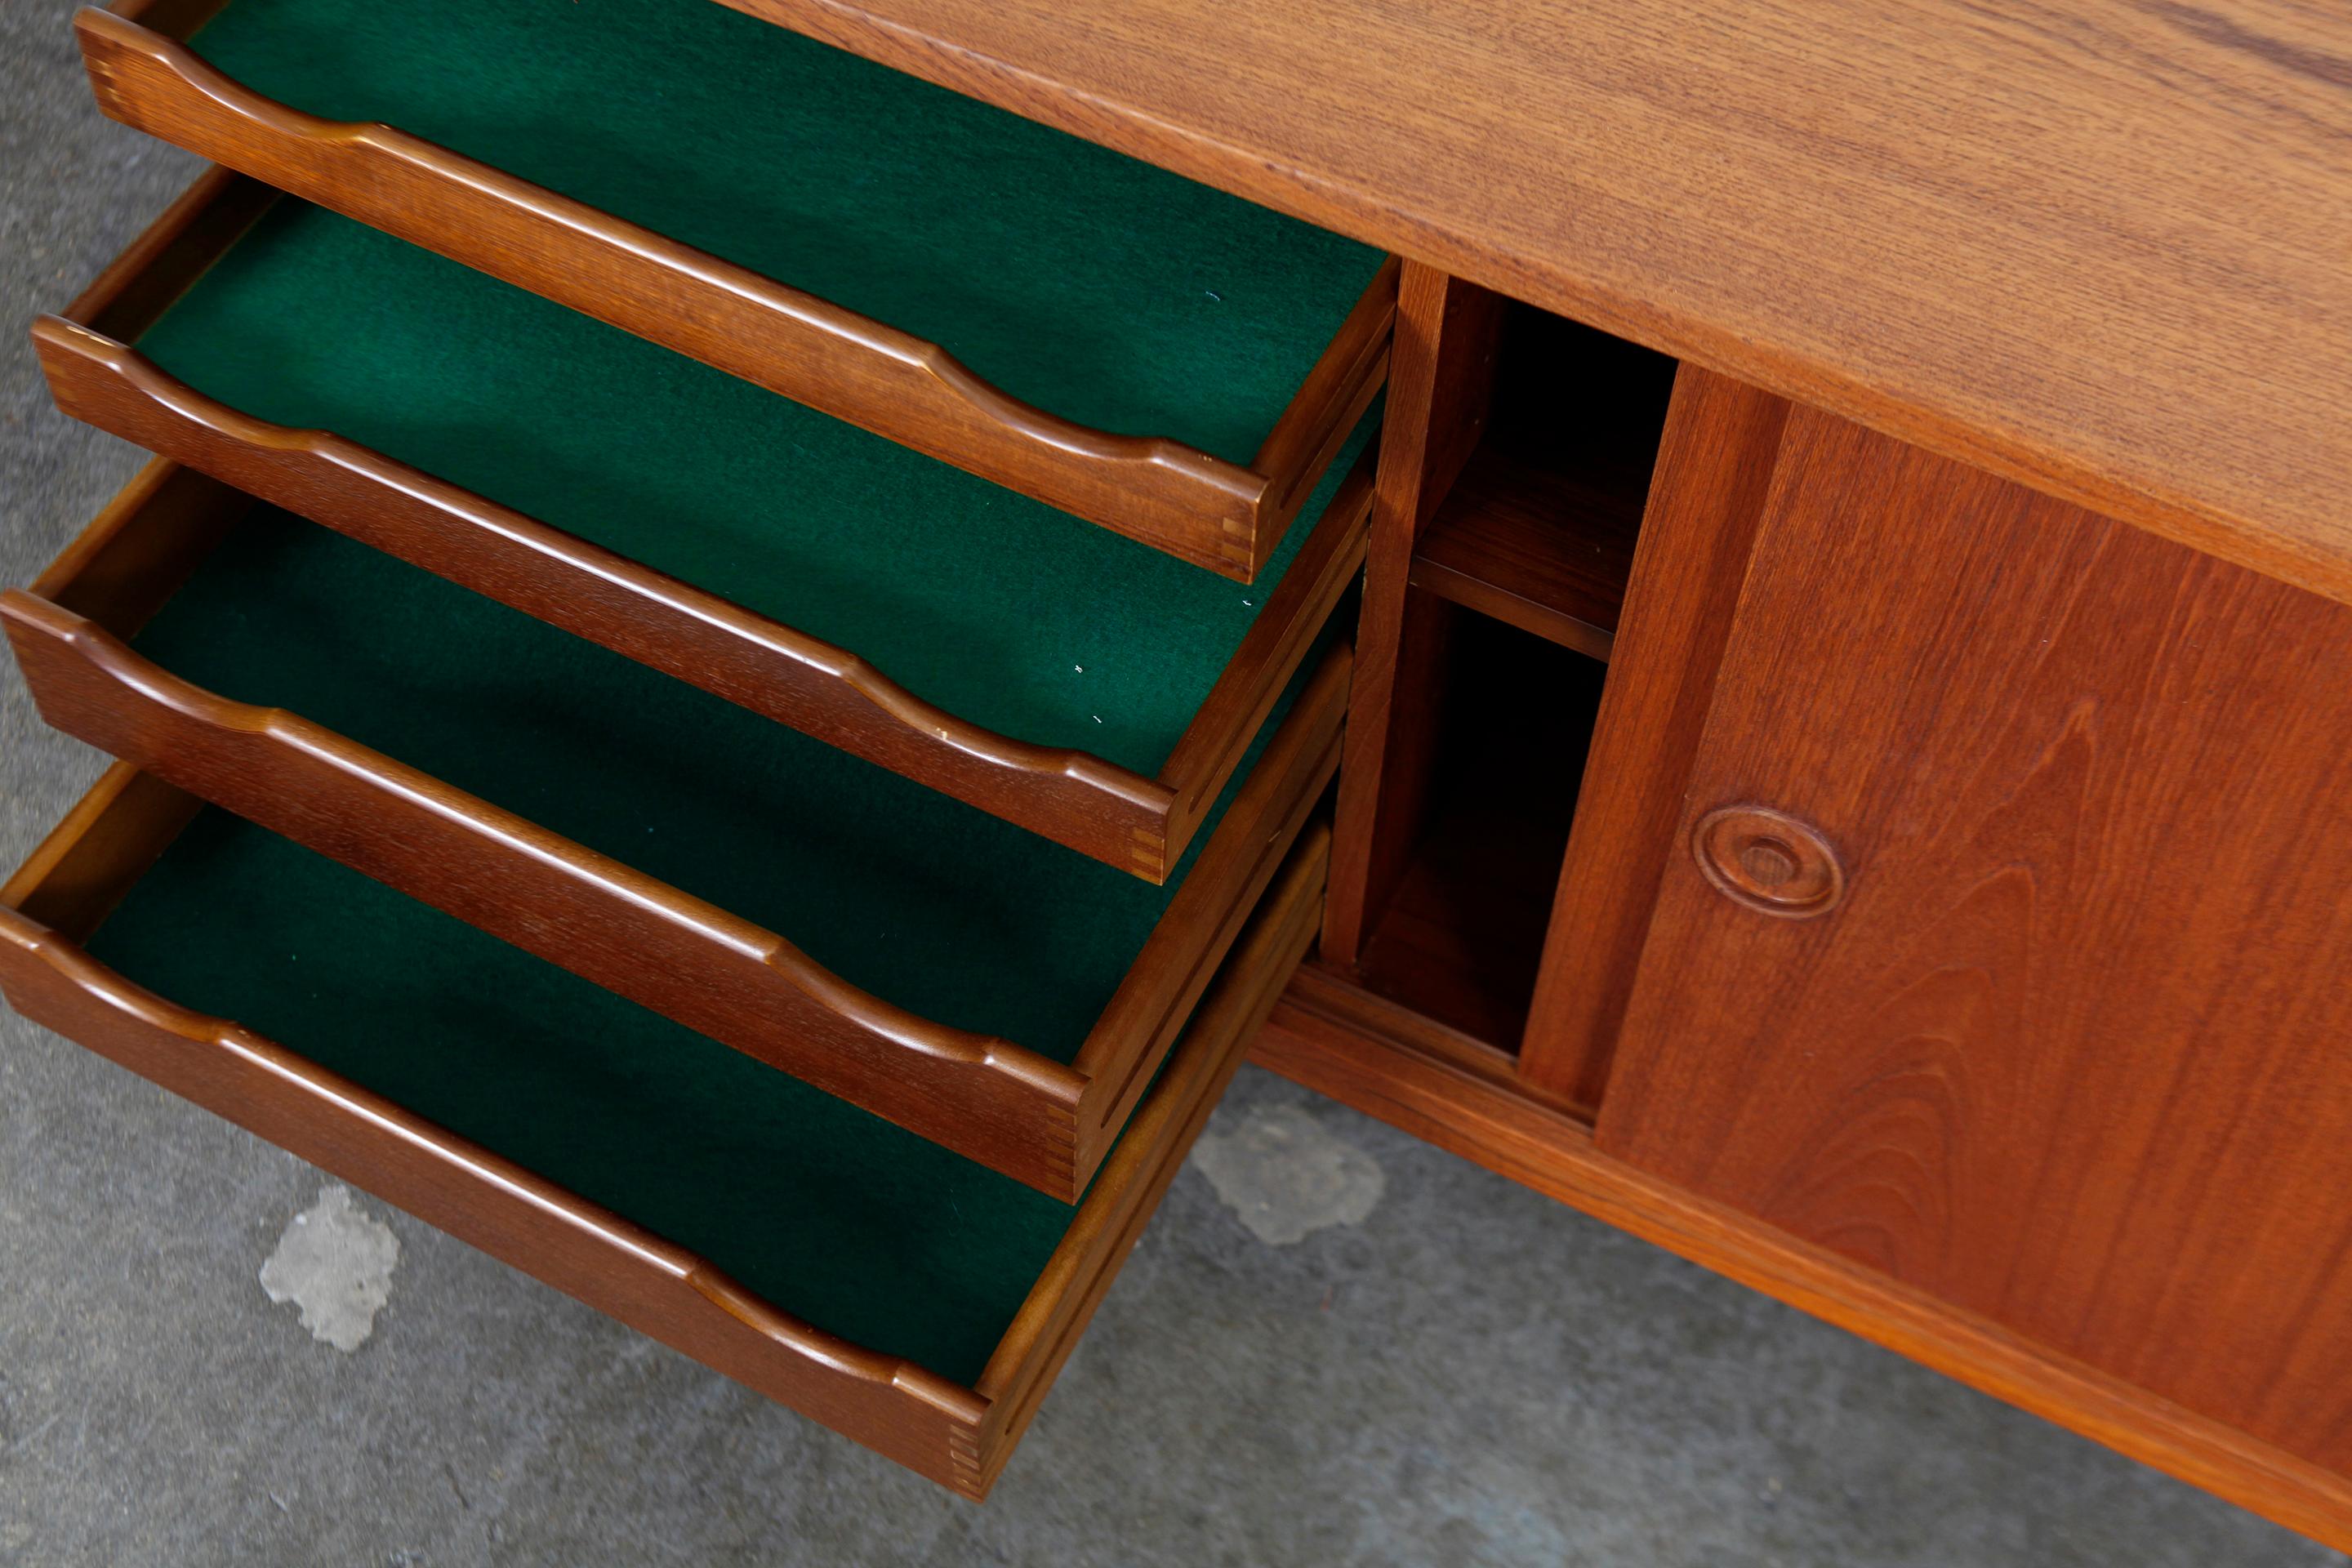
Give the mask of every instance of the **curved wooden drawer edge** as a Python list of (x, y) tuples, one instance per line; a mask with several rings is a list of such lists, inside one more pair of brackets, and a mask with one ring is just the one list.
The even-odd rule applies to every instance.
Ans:
[[(44, 717), (60, 730), (554, 962), (617, 989), (608, 978), (668, 965), (730, 966), (767, 1001), (763, 1030), (734, 1024), (728, 1044), (824, 1087), (825, 1068), (797, 1063), (772, 1048), (777, 1035), (794, 1034), (837, 1059), (879, 1072), (908, 1051), (959, 1068), (1011, 1076), (1074, 1106), (1083, 1085), (1076, 1076), (1005, 1041), (934, 1024), (837, 979), (782, 938), (287, 710), (227, 700), (168, 673), (93, 621), (21, 590), (0, 591), (0, 620)], [(562, 939), (519, 940), (530, 926), (524, 910), (576, 902), (604, 911), (604, 918), (567, 925)], [(446, 868), (489, 859), (503, 872), (493, 887), (446, 875)], [(633, 990), (660, 983), (649, 973)]]
[(0, 990), (17, 1012), (908, 1467), (976, 1500), (984, 1496), (1307, 945), (1319, 910), (1328, 836), (1307, 837), (1189, 1031), (1170, 1071), (1083, 1205), (978, 1382), (970, 1388), (815, 1328), (756, 1299), (698, 1258), (233, 1023), (182, 1008), (105, 968), (39, 917), (51, 910), (92, 927), (195, 809), (189, 798), (118, 763), (0, 894)]
[(1115, 436), (1079, 426), (1008, 395), (973, 374), (940, 347), (388, 126), (323, 121), (240, 86), (180, 41), (217, 7), (124, 0), (112, 10), (84, 8), (76, 28), (98, 102), (110, 117), (853, 424), (1245, 584), (1254, 580), (1382, 375), (1398, 272), (1393, 258), (1379, 272), (1247, 469), (1169, 438)]
[(1344, 645), (1324, 658), (1071, 1062), (929, 1021), (838, 979), (779, 935), (298, 715), (226, 700), (165, 671), (123, 641), (167, 597), (201, 552), (231, 526), (207, 500), (245, 500), (202, 475), (160, 464), (134, 484), (29, 592), (0, 593), (0, 618), (43, 718), (58, 729), (732, 1047), (1066, 1202), (1082, 1193), (1336, 768), (1351, 665)]
[(329, 432), (291, 428), (249, 416), (173, 378), (141, 354), (131, 342), (264, 212), (278, 194), (244, 176), (218, 169), (203, 177), (61, 315), (37, 320), (31, 335), (56, 403), (68, 415), (217, 477), (374, 547), (1155, 884), (1175, 865), (1314, 635), (1344, 594), (1363, 555), (1371, 504), (1373, 458), (1370, 453), (1346, 479), (1155, 778), (1080, 751), (1028, 744), (972, 724), (908, 692), (865, 658)]

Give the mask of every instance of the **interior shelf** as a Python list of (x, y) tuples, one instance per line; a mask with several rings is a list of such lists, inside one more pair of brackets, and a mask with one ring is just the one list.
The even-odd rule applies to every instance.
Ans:
[[(1445, 635), (1441, 727), (1423, 816), (1405, 868), (1360, 956), (1355, 977), (1363, 987), (1500, 1049), (1516, 1051), (1526, 1023), (1601, 685), (1602, 666), (1496, 621), (1454, 612)], [(1547, 694), (1539, 712), (1526, 704), (1528, 690)]]
[(1548, 313), (1514, 307), (1502, 326), (1491, 416), (1480, 441), (1418, 542), (1410, 578), (1414, 585), (1539, 637), (1605, 661), (1613, 641), (1674, 374), (1672, 359)]

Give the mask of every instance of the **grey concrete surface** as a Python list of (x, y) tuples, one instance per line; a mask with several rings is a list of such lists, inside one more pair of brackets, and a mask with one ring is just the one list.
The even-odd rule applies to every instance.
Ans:
[[(1287, 1247), (1255, 1236), (1196, 1169), (1182, 1173), (989, 1505), (965, 1504), (364, 1196), (356, 1206), (398, 1237), (385, 1305), (353, 1353), (320, 1342), (257, 1279), (282, 1236), (330, 1184), (304, 1164), (13, 1017), (0, 1018), (0, 1565), (797, 1563), (1586, 1564), (1613, 1567), (2279, 1568), (2341, 1561), (2305, 1542), (1262, 1074), (1246, 1072), (1215, 1123), (1230, 1160), (1307, 1147), (1323, 1181), (1358, 1158), (1378, 1167), (1377, 1202), (1350, 1197)], [(0, 581), (23, 582), (136, 468), (138, 455), (51, 410), (18, 324), (68, 298), (192, 174), (192, 161), (106, 123), (89, 108), (68, 34), (68, 0), (0, 0)], [(0, 858), (13, 865), (100, 769), (94, 753), (41, 730), (13, 669), (0, 676)]]

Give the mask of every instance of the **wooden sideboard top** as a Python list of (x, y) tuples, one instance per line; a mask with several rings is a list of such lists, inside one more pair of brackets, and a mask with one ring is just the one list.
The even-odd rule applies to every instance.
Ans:
[(2352, 17), (2336, 0), (1130, 0), (1076, 7), (1050, 0), (725, 0), (736, 7), (2176, 538), (2342, 600), (2352, 594)]

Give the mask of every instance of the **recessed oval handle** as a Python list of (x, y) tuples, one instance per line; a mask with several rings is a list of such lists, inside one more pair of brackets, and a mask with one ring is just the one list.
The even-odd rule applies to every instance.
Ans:
[(1762, 913), (1788, 919), (1808, 919), (1827, 913), (1842, 900), (1846, 886), (1845, 869), (1835, 850), (1817, 828), (1784, 813), (1768, 807), (1743, 805), (1720, 807), (1703, 816), (1693, 831), (1692, 847), (1698, 867), (1711, 885), (1736, 902)]

